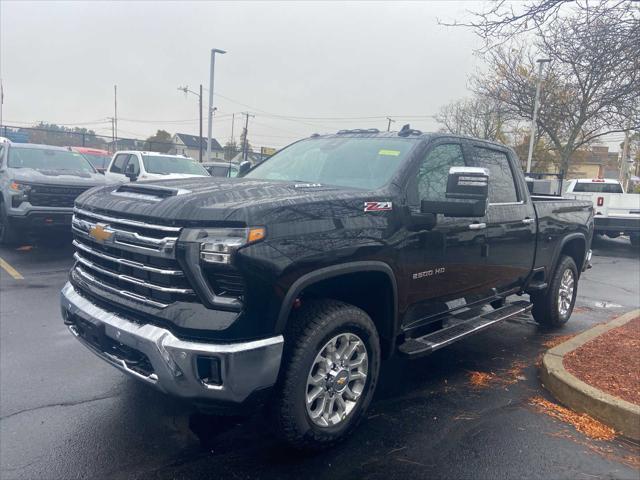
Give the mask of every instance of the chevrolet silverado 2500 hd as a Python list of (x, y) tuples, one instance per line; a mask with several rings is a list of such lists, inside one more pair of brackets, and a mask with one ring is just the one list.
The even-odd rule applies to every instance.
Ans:
[[(76, 261), (61, 295), (62, 315), (72, 334), (98, 356), (127, 373), (167, 393), (187, 398), (201, 405), (253, 405), (259, 399), (269, 410), (277, 434), (292, 444), (310, 449), (333, 443), (353, 429), (371, 401), (382, 360), (396, 354), (417, 358), (532, 308), (535, 320), (545, 327), (561, 327), (571, 316), (581, 272), (589, 266), (593, 223), (591, 203), (552, 197), (531, 198), (514, 152), (500, 144), (443, 134), (425, 134), (407, 127), (396, 133), (380, 133), (375, 130), (352, 130), (304, 139), (289, 146), (239, 178), (200, 178), (107, 186), (77, 199), (73, 224)], [(513, 294), (529, 294), (518, 301), (507, 302)]]

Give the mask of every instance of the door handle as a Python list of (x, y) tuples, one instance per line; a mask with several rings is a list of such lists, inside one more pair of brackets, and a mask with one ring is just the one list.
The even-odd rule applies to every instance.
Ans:
[(469, 225), (469, 229), (472, 230), (478, 230), (485, 229), (486, 227), (486, 223), (474, 223)]
[(526, 217), (528, 218), (524, 218), (522, 221), (523, 224), (530, 224), (534, 223), (534, 219), (532, 218)]

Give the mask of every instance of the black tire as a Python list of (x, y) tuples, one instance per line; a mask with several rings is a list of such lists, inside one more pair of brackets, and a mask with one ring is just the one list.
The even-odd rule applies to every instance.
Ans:
[[(577, 268), (573, 259), (568, 256), (561, 256), (554, 273), (549, 286), (545, 292), (530, 296), (533, 303), (532, 315), (535, 321), (542, 326), (549, 328), (558, 328), (563, 326), (569, 319), (574, 307), (577, 295), (578, 281), (579, 277)], [(561, 308), (561, 291), (563, 278), (568, 270), (573, 278), (573, 287), (570, 300), (568, 300), (568, 308)]]
[(0, 201), (0, 245), (5, 245), (9, 246), (17, 244), (22, 240), (22, 235), (20, 231), (10, 222), (6, 211), (4, 207), (4, 203)]
[[(311, 300), (291, 316), (286, 334), (280, 377), (270, 406), (272, 422), (277, 436), (294, 448), (304, 450), (317, 450), (331, 446), (348, 436), (356, 427), (370, 403), (377, 383), (380, 363), (380, 345), (378, 333), (370, 317), (362, 310), (354, 306), (334, 300)], [(307, 406), (308, 376), (323, 348), (336, 336), (345, 333), (357, 335), (366, 348), (368, 369), (361, 393), (352, 409), (345, 418), (336, 425), (330, 426), (318, 426), (311, 419)]]
[(630, 241), (632, 246), (638, 248), (636, 247), (640, 247), (640, 234), (631, 234), (630, 237)]

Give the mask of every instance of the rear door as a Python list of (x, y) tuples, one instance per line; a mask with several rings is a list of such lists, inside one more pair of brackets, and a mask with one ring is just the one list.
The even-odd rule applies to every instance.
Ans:
[(516, 175), (518, 167), (513, 156), (507, 150), (495, 145), (476, 142), (470, 142), (474, 166), (483, 167), (489, 171), (489, 201), (486, 220), (486, 237), (487, 241), (485, 277), (486, 281), (500, 292), (508, 291), (521, 285), (532, 270), (535, 252), (536, 233), (537, 229), (535, 211), (520, 174)]

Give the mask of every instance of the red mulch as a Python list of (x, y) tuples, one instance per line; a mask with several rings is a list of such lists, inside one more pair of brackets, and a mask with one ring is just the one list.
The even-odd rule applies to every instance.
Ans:
[(564, 357), (564, 365), (567, 370), (582, 381), (607, 393), (640, 406), (640, 316), (622, 326), (611, 330), (585, 344)]

